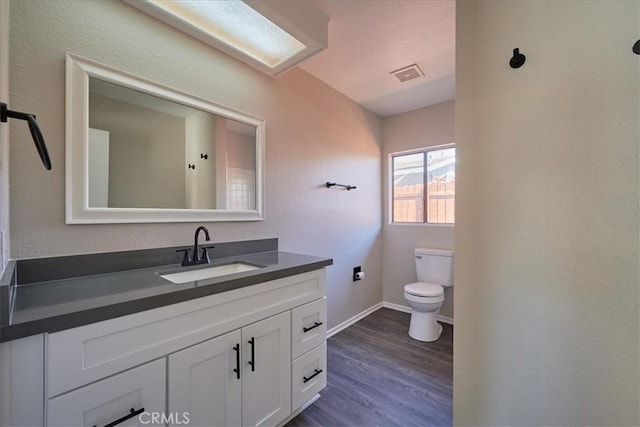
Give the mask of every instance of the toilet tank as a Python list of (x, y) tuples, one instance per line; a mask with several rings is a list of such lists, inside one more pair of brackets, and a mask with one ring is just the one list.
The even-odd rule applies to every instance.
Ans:
[(416, 248), (414, 252), (415, 256), (416, 269), (418, 281), (445, 286), (453, 286), (453, 251), (449, 250), (436, 249)]

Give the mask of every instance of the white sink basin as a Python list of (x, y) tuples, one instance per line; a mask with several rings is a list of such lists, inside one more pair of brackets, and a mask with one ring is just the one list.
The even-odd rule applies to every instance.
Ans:
[(192, 270), (170, 273), (159, 276), (170, 281), (175, 284), (179, 284), (201, 280), (254, 270), (262, 267), (242, 262), (236, 262), (227, 264)]

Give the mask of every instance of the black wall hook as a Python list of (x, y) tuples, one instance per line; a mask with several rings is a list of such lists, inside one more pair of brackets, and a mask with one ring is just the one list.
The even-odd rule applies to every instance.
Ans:
[(632, 49), (635, 54), (640, 55), (640, 38), (639, 40), (635, 42)]
[(204, 160), (208, 159), (208, 154), (205, 154), (201, 153), (200, 156), (201, 159), (206, 159)]
[(6, 103), (0, 103), (0, 122), (7, 122), (9, 118), (13, 118), (27, 121), (35, 145), (44, 167), (48, 170), (52, 168), (50, 159), (44, 138), (37, 123), (35, 115), (18, 112), (9, 110)]
[(195, 170), (195, 164), (188, 164), (188, 168), (191, 169)]
[(519, 48), (515, 48), (513, 51), (513, 55), (509, 63), (511, 67), (511, 68), (516, 69), (521, 67), (525, 63), (526, 59), (525, 55), (520, 53)]

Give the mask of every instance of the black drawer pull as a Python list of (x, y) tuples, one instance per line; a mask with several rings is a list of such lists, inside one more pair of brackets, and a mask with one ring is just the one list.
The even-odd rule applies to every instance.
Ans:
[(315, 369), (313, 374), (309, 377), (303, 377), (303, 383), (306, 383), (324, 371), (321, 369)]
[(318, 327), (322, 325), (324, 323), (322, 322), (315, 322), (313, 326), (306, 328), (308, 327), (303, 327), (303, 332), (305, 333)]
[(253, 336), (248, 342), (251, 346), (251, 360), (247, 363), (251, 366), (251, 370), (254, 371), (255, 371), (255, 339)]
[(236, 353), (236, 366), (237, 367), (232, 370), (236, 373), (236, 378), (240, 380), (240, 345), (238, 342), (233, 348), (233, 349)]
[[(124, 416), (110, 423), (105, 425), (104, 427), (113, 427), (126, 421), (138, 415), (143, 413), (145, 411), (144, 407), (140, 408), (140, 409), (136, 410), (133, 408), (130, 409), (130, 414)], [(95, 425), (92, 427), (96, 427)]]

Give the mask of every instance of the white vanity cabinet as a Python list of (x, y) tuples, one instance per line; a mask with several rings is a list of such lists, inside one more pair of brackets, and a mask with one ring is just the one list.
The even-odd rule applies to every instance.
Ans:
[(123, 427), (140, 425), (140, 421), (151, 420), (151, 413), (165, 413), (165, 359), (159, 359), (128, 371), (89, 385), (49, 400), (47, 411), (47, 425), (53, 427), (84, 426), (82, 427), (103, 426), (115, 423)]
[(311, 399), (326, 386), (327, 372), (327, 366), (326, 343), (323, 342), (321, 345), (299, 357), (292, 361), (292, 407), (298, 408)]
[(311, 399), (320, 391), (326, 387), (327, 375), (326, 338), (327, 310), (325, 297), (296, 308), (291, 311), (292, 317), (292, 406), (295, 410)]
[(188, 413), (190, 424), (201, 426), (240, 426), (242, 421), (241, 381), (234, 370), (238, 370), (239, 364), (241, 334), (240, 329), (178, 352), (169, 356), (168, 390), (169, 412), (180, 414)]
[(291, 412), (291, 364), (290, 360), (291, 350), (291, 334), (290, 313), (286, 312), (279, 315), (248, 326), (242, 329), (244, 366), (242, 380), (242, 399), (243, 407), (242, 426), (273, 426), (284, 420)]
[[(144, 414), (133, 416), (120, 424), (124, 426), (153, 424), (184, 425), (250, 426), (283, 424), (305, 403), (326, 385), (326, 272), (324, 268), (315, 270), (61, 331), (1, 344), (0, 356), (11, 353), (9, 358), (0, 358), (0, 368), (12, 371), (7, 394), (0, 393), (0, 408), (8, 407), (11, 414), (0, 419), (9, 419), (11, 426), (30, 425), (105, 426), (144, 407)], [(12, 351), (4, 351), (9, 343)]]
[(191, 425), (212, 426), (264, 426), (276, 425), (287, 417), (291, 412), (290, 351), (290, 313), (288, 311), (170, 355), (168, 383), (169, 395), (169, 413), (188, 413)]

